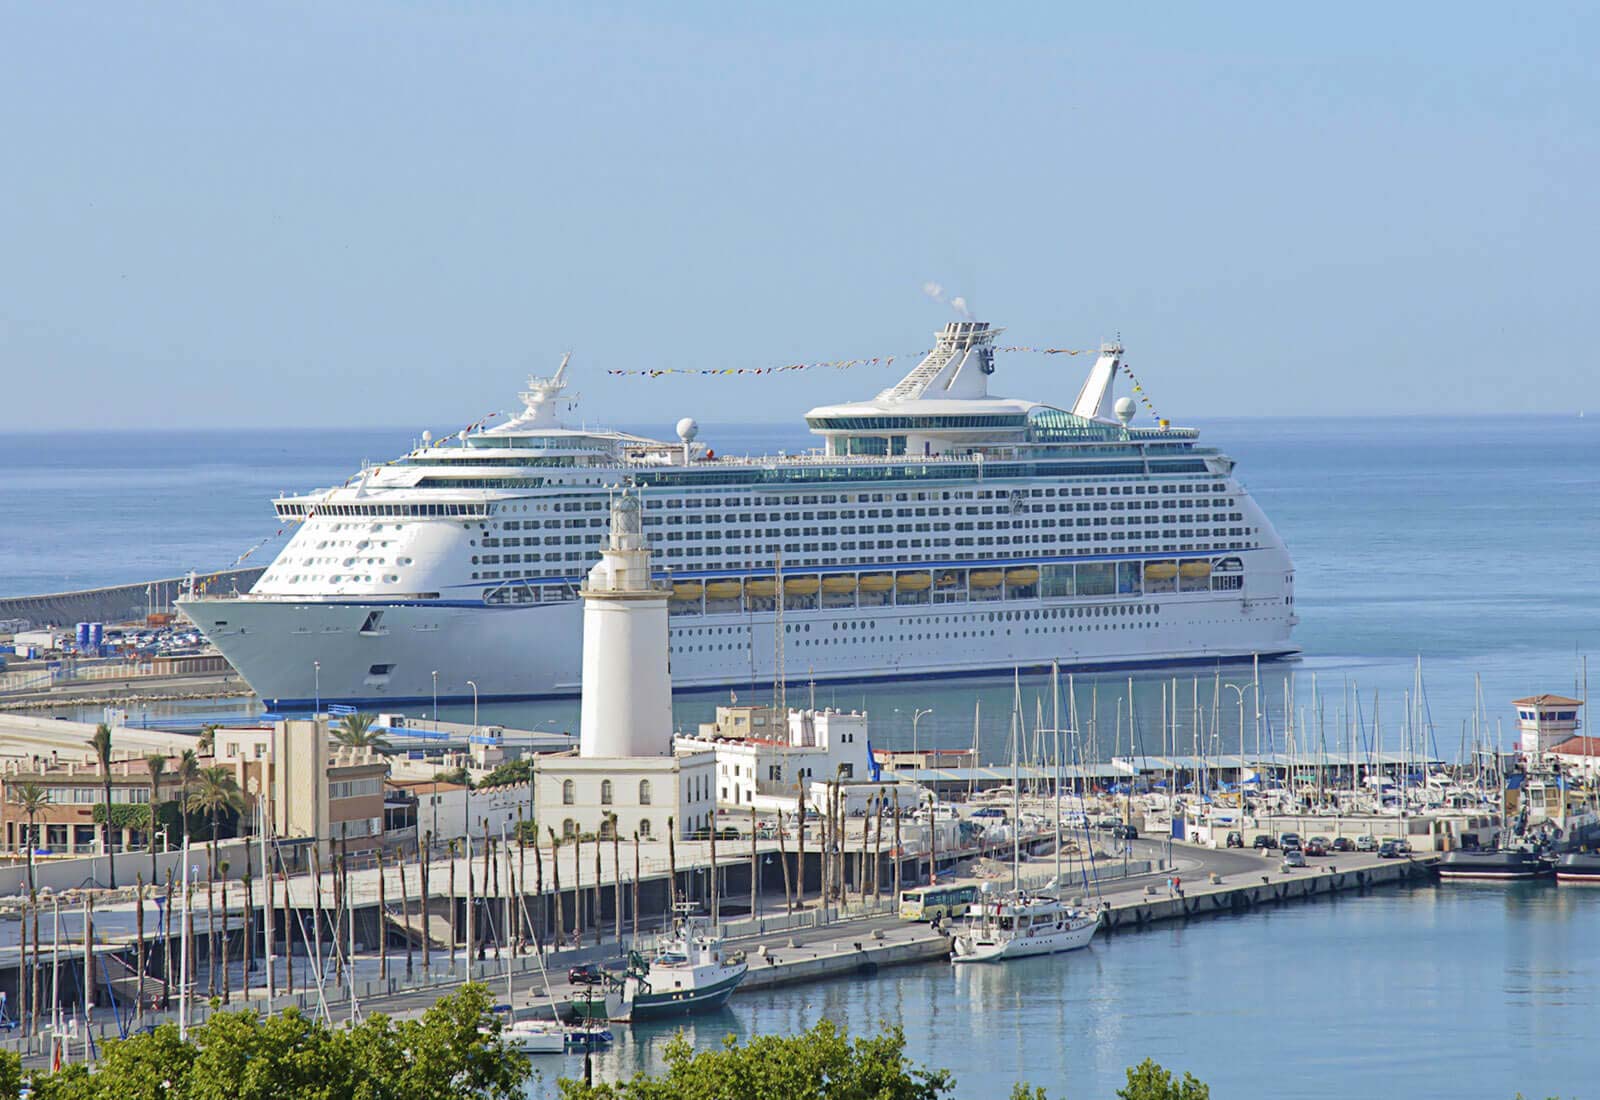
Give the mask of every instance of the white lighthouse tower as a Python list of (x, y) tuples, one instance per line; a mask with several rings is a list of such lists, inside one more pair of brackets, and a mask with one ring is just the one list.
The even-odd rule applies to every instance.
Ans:
[(535, 761), (535, 816), (540, 826), (554, 829), (561, 835), (665, 837), (669, 819), (681, 836), (708, 827), (714, 799), (714, 751), (673, 750), (667, 588), (652, 580), (650, 551), (646, 540), (639, 496), (625, 489), (612, 499), (609, 536), (581, 591), (584, 609), (580, 745), (576, 752), (538, 756)]
[(580, 593), (584, 606), (580, 756), (587, 758), (666, 756), (672, 752), (671, 680), (668, 664), (668, 589), (653, 582), (638, 496), (624, 491), (612, 501), (609, 540)]

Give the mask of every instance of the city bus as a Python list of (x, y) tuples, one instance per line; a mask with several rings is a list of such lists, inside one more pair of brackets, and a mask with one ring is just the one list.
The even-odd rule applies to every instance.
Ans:
[(976, 885), (954, 886), (931, 885), (914, 889), (903, 890), (900, 896), (899, 913), (902, 919), (933, 922), (947, 916), (954, 917), (964, 916), (977, 899), (979, 891)]

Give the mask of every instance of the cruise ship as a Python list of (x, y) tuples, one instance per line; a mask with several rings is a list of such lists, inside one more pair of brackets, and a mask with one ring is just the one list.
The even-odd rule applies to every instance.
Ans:
[(1279, 658), (1294, 653), (1293, 561), (1266, 516), (1237, 480), (1233, 460), (1166, 420), (1135, 426), (1136, 402), (1113, 391), (1124, 370), (1120, 344), (1103, 345), (1070, 407), (991, 395), (999, 329), (971, 319), (946, 324), (931, 351), (904, 377), (869, 400), (815, 407), (805, 417), (820, 445), (807, 453), (733, 457), (714, 453), (685, 418), (674, 441), (572, 426), (566, 360), (551, 377), (529, 379), (520, 413), (498, 425), (422, 442), (403, 458), (366, 468), (342, 486), (276, 500), (277, 514), (298, 528), (247, 595), (193, 594), (179, 604), (268, 705), (285, 708), (333, 702), (370, 706), (479, 698), (509, 700), (577, 695), (580, 686), (581, 580), (606, 534), (609, 493), (637, 486), (670, 598), (670, 661), (677, 689), (769, 686), (777, 675), (820, 681), (937, 676), (1049, 665), (1083, 669)]

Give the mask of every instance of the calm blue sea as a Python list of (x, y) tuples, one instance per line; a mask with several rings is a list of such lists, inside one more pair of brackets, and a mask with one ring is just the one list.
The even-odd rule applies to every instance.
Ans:
[[(1402, 887), (1103, 938), (1083, 952), (980, 968), (931, 963), (881, 973), (875, 980), (848, 979), (737, 995), (721, 1013), (688, 1022), (685, 1033), (700, 1049), (715, 1046), (725, 1037), (799, 1032), (825, 1017), (860, 1033), (885, 1023), (902, 1025), (912, 1061), (953, 1070), (962, 1100), (1004, 1097), (1018, 1078), (1047, 1088), (1051, 1100), (1108, 1100), (1124, 1082), (1124, 1068), (1151, 1056), (1171, 1070), (1193, 1072), (1220, 1100), (1414, 1098), (1591, 1097), (1600, 1081), (1600, 1053), (1593, 1040), (1600, 1006), (1600, 892), (1552, 885)], [(614, 1049), (597, 1058), (596, 1079), (613, 1080), (656, 1067), (676, 1022), (624, 1028)], [(553, 1077), (582, 1075), (580, 1058), (538, 1058), (545, 1078), (529, 1095), (554, 1096)]]

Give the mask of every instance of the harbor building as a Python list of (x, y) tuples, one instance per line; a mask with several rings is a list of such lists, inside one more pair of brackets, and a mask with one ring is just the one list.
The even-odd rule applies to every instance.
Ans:
[[(53, 756), (6, 760), (0, 779), (0, 835), (8, 852), (21, 855), (27, 851), (29, 818), (21, 803), (21, 790), (31, 783), (38, 786), (48, 800), (34, 815), (34, 849), (52, 855), (89, 855), (102, 853), (104, 782), (99, 764), (91, 757), (76, 760)], [(113, 852), (144, 850), (149, 846), (148, 819), (151, 789), (150, 773), (144, 760), (113, 760), (110, 769)], [(179, 798), (180, 784), (175, 772), (176, 760), (171, 758), (157, 788), (162, 802)], [(174, 840), (181, 831), (174, 814), (170, 827)], [(140, 808), (130, 815), (126, 807)]]
[(1582, 700), (1546, 693), (1514, 700), (1513, 704), (1517, 709), (1518, 745), (1530, 764), (1541, 763), (1545, 755), (1558, 745), (1576, 736), (1580, 730), (1579, 711), (1583, 705)]
[(662, 837), (671, 819), (682, 836), (709, 827), (715, 796), (715, 751), (675, 745), (672, 737), (671, 676), (668, 661), (668, 601), (672, 590), (650, 578), (651, 552), (645, 540), (639, 498), (624, 491), (612, 499), (609, 537), (583, 588), (582, 692), (579, 746), (576, 752), (539, 755), (535, 760), (535, 806), (539, 825), (565, 835)]
[(797, 793), (814, 785), (832, 780), (863, 781), (876, 773), (867, 735), (868, 718), (865, 712), (824, 709), (790, 709), (785, 717), (769, 706), (720, 706), (712, 723), (701, 723), (697, 734), (676, 739), (681, 750), (716, 754), (716, 800), (720, 808), (768, 813), (794, 810)]
[(271, 745), (265, 766), (269, 769), (270, 809), (274, 833), (279, 839), (313, 838), (321, 857), (330, 854), (336, 840), (346, 852), (367, 850), (381, 845), (384, 833), (386, 759), (369, 749), (332, 748), (326, 717), (320, 716), (314, 719), (278, 721), (270, 731)]

